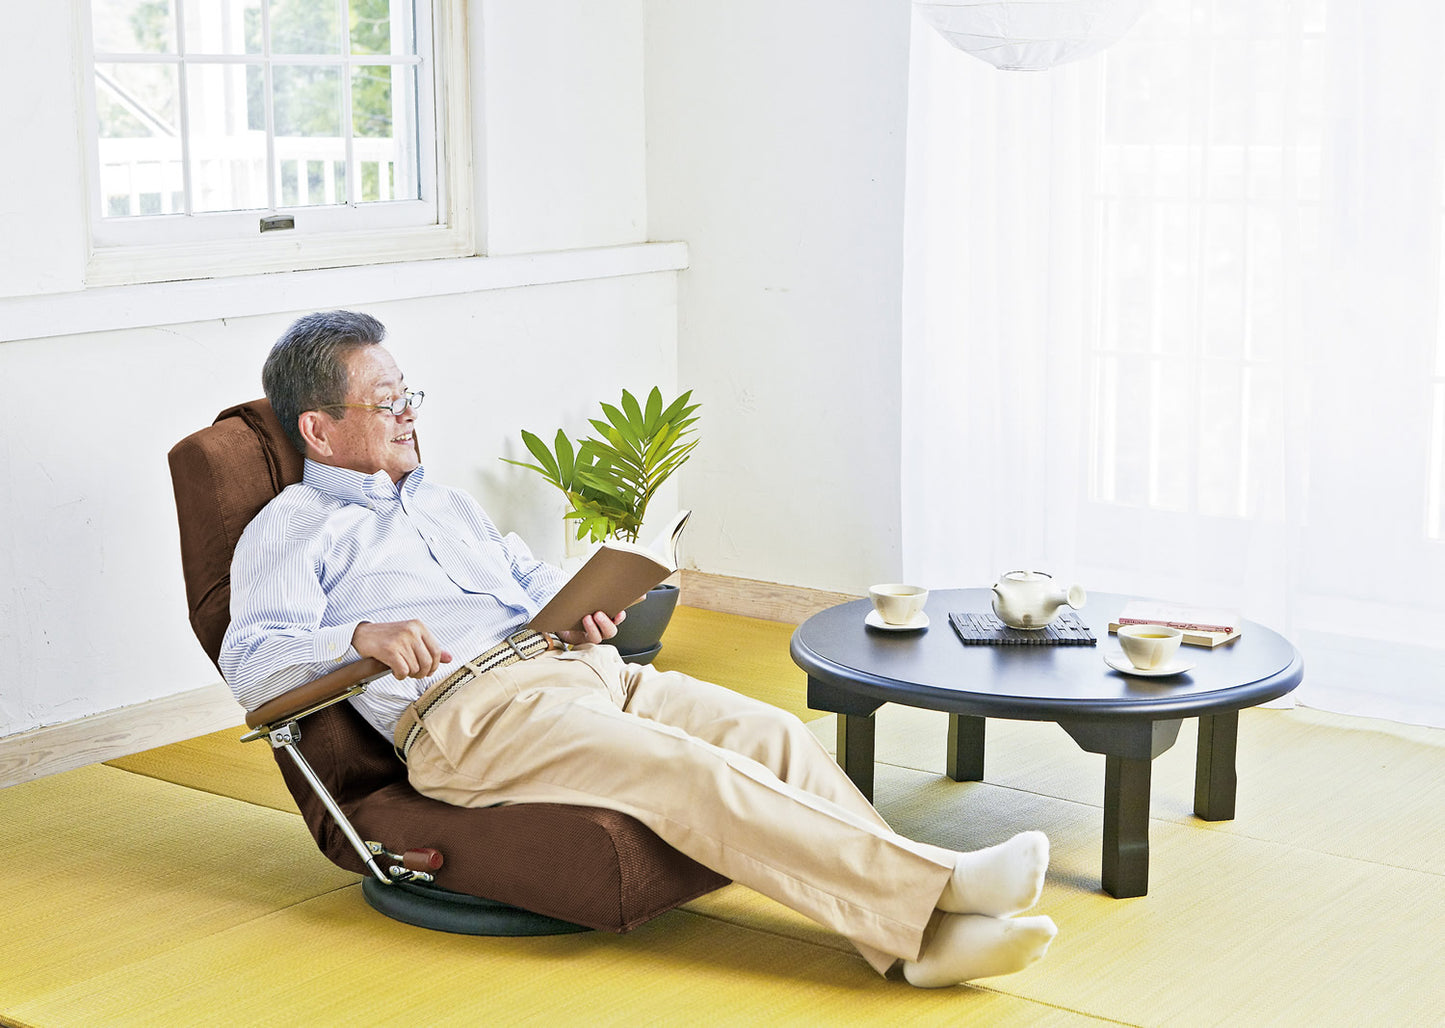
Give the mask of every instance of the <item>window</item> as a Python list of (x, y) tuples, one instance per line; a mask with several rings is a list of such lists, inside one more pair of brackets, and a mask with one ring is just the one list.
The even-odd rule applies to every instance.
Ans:
[(1440, 666), (1441, 640), (1417, 629), (1445, 615), (1445, 356), (1445, 42), (1439, 3), (1378, 4), (1372, 0), (1154, 0), (1132, 32), (1101, 55), (1038, 75), (999, 72), (955, 52), (929, 27), (911, 51), (908, 312), (904, 338), (903, 576), (989, 582), (1005, 567), (1044, 567), (1107, 590), (1237, 607), (1295, 639), (1310, 669), (1306, 701), (1381, 716), (1439, 720), (1438, 677), (1414, 672)]
[(441, 71), (464, 83), (460, 60), (447, 70), (448, 12), (459, 0), (430, 4), (424, 0), (90, 0), (90, 83), (91, 283), (210, 275), (466, 252), (457, 202), (465, 190), (447, 180), (448, 155), (455, 155), (466, 120), (447, 116), (446, 106), (465, 108)]
[(1216, 516), (1282, 519), (1285, 509), (1283, 440), (1290, 306), (1317, 246), (1326, 83), (1322, 72), (1323, 6), (1315, 1), (1256, 12), (1227, 5), (1164, 6), (1132, 36), (1133, 46), (1116, 48), (1107, 57), (1097, 202), (1099, 323), (1095, 333), (1090, 495), (1094, 500)]

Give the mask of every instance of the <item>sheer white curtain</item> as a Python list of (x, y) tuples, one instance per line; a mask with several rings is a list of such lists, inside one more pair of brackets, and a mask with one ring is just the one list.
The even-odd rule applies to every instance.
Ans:
[(1095, 589), (1231, 607), (1292, 637), (1306, 657), (1305, 703), (1408, 721), (1445, 725), (1445, 349), (1441, 331), (1445, 14), (1437, 0), (1154, 0), (1138, 26), (1101, 56), (1041, 73), (1003, 73), (954, 50), (916, 18), (910, 124), (903, 458), (904, 574), (932, 586), (991, 583), (1005, 569), (1038, 568)]

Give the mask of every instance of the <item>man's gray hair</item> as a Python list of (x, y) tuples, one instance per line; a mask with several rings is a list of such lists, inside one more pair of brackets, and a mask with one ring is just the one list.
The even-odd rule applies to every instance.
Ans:
[(303, 455), (307, 447), (299, 431), (298, 420), (301, 413), (328, 405), (345, 402), (348, 383), (345, 356), (356, 348), (382, 343), (387, 330), (378, 320), (366, 314), (339, 310), (309, 314), (295, 321), (273, 347), (263, 366), (263, 389), (290, 440)]

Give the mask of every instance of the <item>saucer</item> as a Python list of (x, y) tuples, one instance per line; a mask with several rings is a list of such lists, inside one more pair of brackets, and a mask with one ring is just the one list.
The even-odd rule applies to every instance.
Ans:
[(1188, 671), (1195, 667), (1195, 663), (1176, 659), (1169, 664), (1151, 669), (1141, 669), (1136, 667), (1121, 653), (1116, 654), (1107, 652), (1102, 655), (1105, 662), (1112, 668), (1124, 674), (1142, 677), (1162, 677), (1180, 674)]
[(886, 622), (876, 610), (870, 610), (865, 618), (865, 624), (871, 627), (887, 631), (914, 631), (928, 627), (930, 622), (926, 613), (921, 612), (909, 621), (903, 624), (891, 624)]

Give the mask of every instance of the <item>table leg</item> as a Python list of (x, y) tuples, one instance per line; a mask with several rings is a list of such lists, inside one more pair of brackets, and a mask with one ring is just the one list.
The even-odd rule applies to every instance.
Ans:
[(873, 798), (875, 749), (875, 717), (871, 714), (865, 715), (838, 713), (836, 734), (837, 746), (836, 759), (847, 775), (870, 802)]
[(1199, 718), (1194, 810), (1196, 816), (1209, 822), (1234, 819), (1237, 787), (1236, 757), (1239, 711), (1231, 711), (1222, 714), (1204, 715)]
[(1084, 750), (1105, 755), (1104, 830), (1101, 879), (1104, 891), (1118, 898), (1147, 895), (1149, 863), (1148, 843), (1151, 761), (1174, 745), (1183, 719), (1171, 719), (1151, 722), (1118, 720), (1060, 721), (1061, 725)]
[(1102, 884), (1104, 891), (1117, 898), (1145, 896), (1148, 890), (1149, 856), (1149, 806), (1152, 760), (1108, 755), (1106, 761), (1102, 866)]
[(984, 751), (986, 718), (959, 714), (949, 714), (947, 764), (947, 776), (955, 781), (984, 781)]

